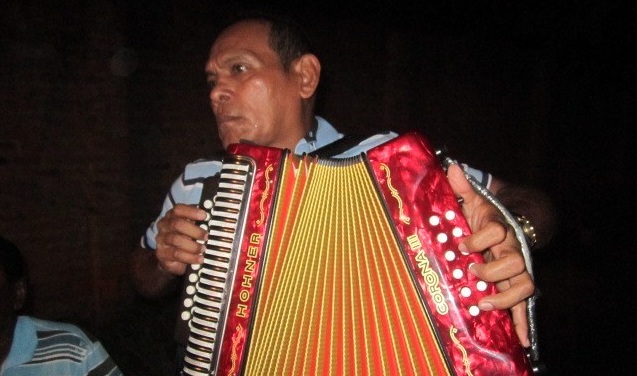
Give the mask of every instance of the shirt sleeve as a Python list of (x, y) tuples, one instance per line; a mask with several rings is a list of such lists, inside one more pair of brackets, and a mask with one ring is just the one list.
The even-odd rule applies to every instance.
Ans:
[(471, 167), (466, 164), (461, 164), (462, 168), (471, 176), (481, 185), (488, 189), (489, 189), (492, 181), (492, 175)]
[(90, 350), (87, 354), (86, 361), (87, 370), (86, 375), (89, 376), (123, 376), (123, 374), (100, 342), (98, 341), (92, 343)]

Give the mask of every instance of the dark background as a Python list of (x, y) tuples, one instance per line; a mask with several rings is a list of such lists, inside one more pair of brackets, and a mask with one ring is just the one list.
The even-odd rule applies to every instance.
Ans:
[[(631, 231), (634, 227), (634, 143), (629, 134), (635, 122), (635, 13), (631, 2), (601, 2), (584, 6), (577, 2), (513, 2), (480, 0), (467, 2), (376, 2), (372, 5), (291, 2), (275, 4), (294, 12), (306, 25), (324, 67), (319, 112), (344, 132), (363, 132), (420, 130), (459, 159), (511, 182), (536, 186), (550, 195), (559, 211), (558, 232), (550, 246), (535, 253), (535, 272), (541, 296), (538, 306), (541, 353), (554, 375), (614, 374), (628, 369), (629, 352), (635, 348), (632, 305), (636, 287), (630, 274), (635, 262)], [(128, 280), (127, 257), (150, 221), (158, 214), (165, 192), (187, 162), (213, 154), (219, 148), (213, 119), (208, 106), (203, 66), (220, 20), (239, 4), (216, 1), (121, 0), (27, 1), (8, 0), (2, 8), (0, 30), (0, 233), (23, 249), (29, 263), (32, 283), (31, 313), (43, 318), (76, 322), (99, 336), (127, 375), (164, 375), (172, 365), (172, 328), (178, 302), (174, 296), (151, 302), (135, 295)]]

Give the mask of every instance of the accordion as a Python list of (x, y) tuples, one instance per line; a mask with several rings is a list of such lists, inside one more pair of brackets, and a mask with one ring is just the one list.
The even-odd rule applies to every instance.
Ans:
[(481, 254), (462, 254), (456, 246), (471, 232), (436, 154), (426, 139), (417, 133), (405, 133), (356, 157), (341, 159), (295, 156), (286, 150), (243, 144), (232, 145), (224, 158), (216, 192), (212, 197), (202, 197), (201, 206), (209, 212), (209, 218), (201, 224), (209, 233), (203, 264), (192, 266), (181, 318), (187, 321), (190, 329), (182, 374), (191, 375), (416, 375), (532, 375), (530, 363), (514, 332), (512, 321), (507, 311), (481, 311), (477, 305), (478, 299), (496, 292), (494, 284), (484, 282), (468, 272), (470, 264), (483, 262)]

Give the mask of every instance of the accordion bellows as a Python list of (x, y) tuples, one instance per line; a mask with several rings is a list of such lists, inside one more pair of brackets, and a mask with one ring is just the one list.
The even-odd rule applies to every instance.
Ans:
[(193, 267), (183, 317), (191, 326), (183, 374), (199, 375), (529, 375), (530, 367), (514, 332), (507, 311), (479, 311), (477, 301), (484, 296), (495, 293), (495, 285), (481, 281), (467, 271), (471, 263), (484, 262), (480, 254), (461, 254), (456, 246), (470, 231), (433, 149), (421, 135), (410, 132), (354, 158), (343, 159), (320, 159), (309, 156), (298, 157), (280, 149), (234, 144), (224, 160), (216, 196), (203, 198), (202, 205), (212, 214), (204, 225), (210, 234), (204, 264)]

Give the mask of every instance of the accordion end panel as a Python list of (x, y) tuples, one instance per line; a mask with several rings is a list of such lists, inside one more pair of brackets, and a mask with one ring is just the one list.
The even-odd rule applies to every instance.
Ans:
[(508, 311), (481, 311), (476, 303), (483, 297), (497, 292), (494, 284), (482, 281), (467, 271), (471, 264), (484, 262), (481, 254), (464, 254), (456, 248), (462, 239), (471, 233), (461, 208), (435, 155), (435, 151), (421, 135), (409, 132), (395, 141), (382, 145), (368, 152), (368, 159), (386, 203), (411, 268), (427, 302), (441, 342), (457, 375), (528, 375), (532, 374), (526, 355), (516, 336)]

